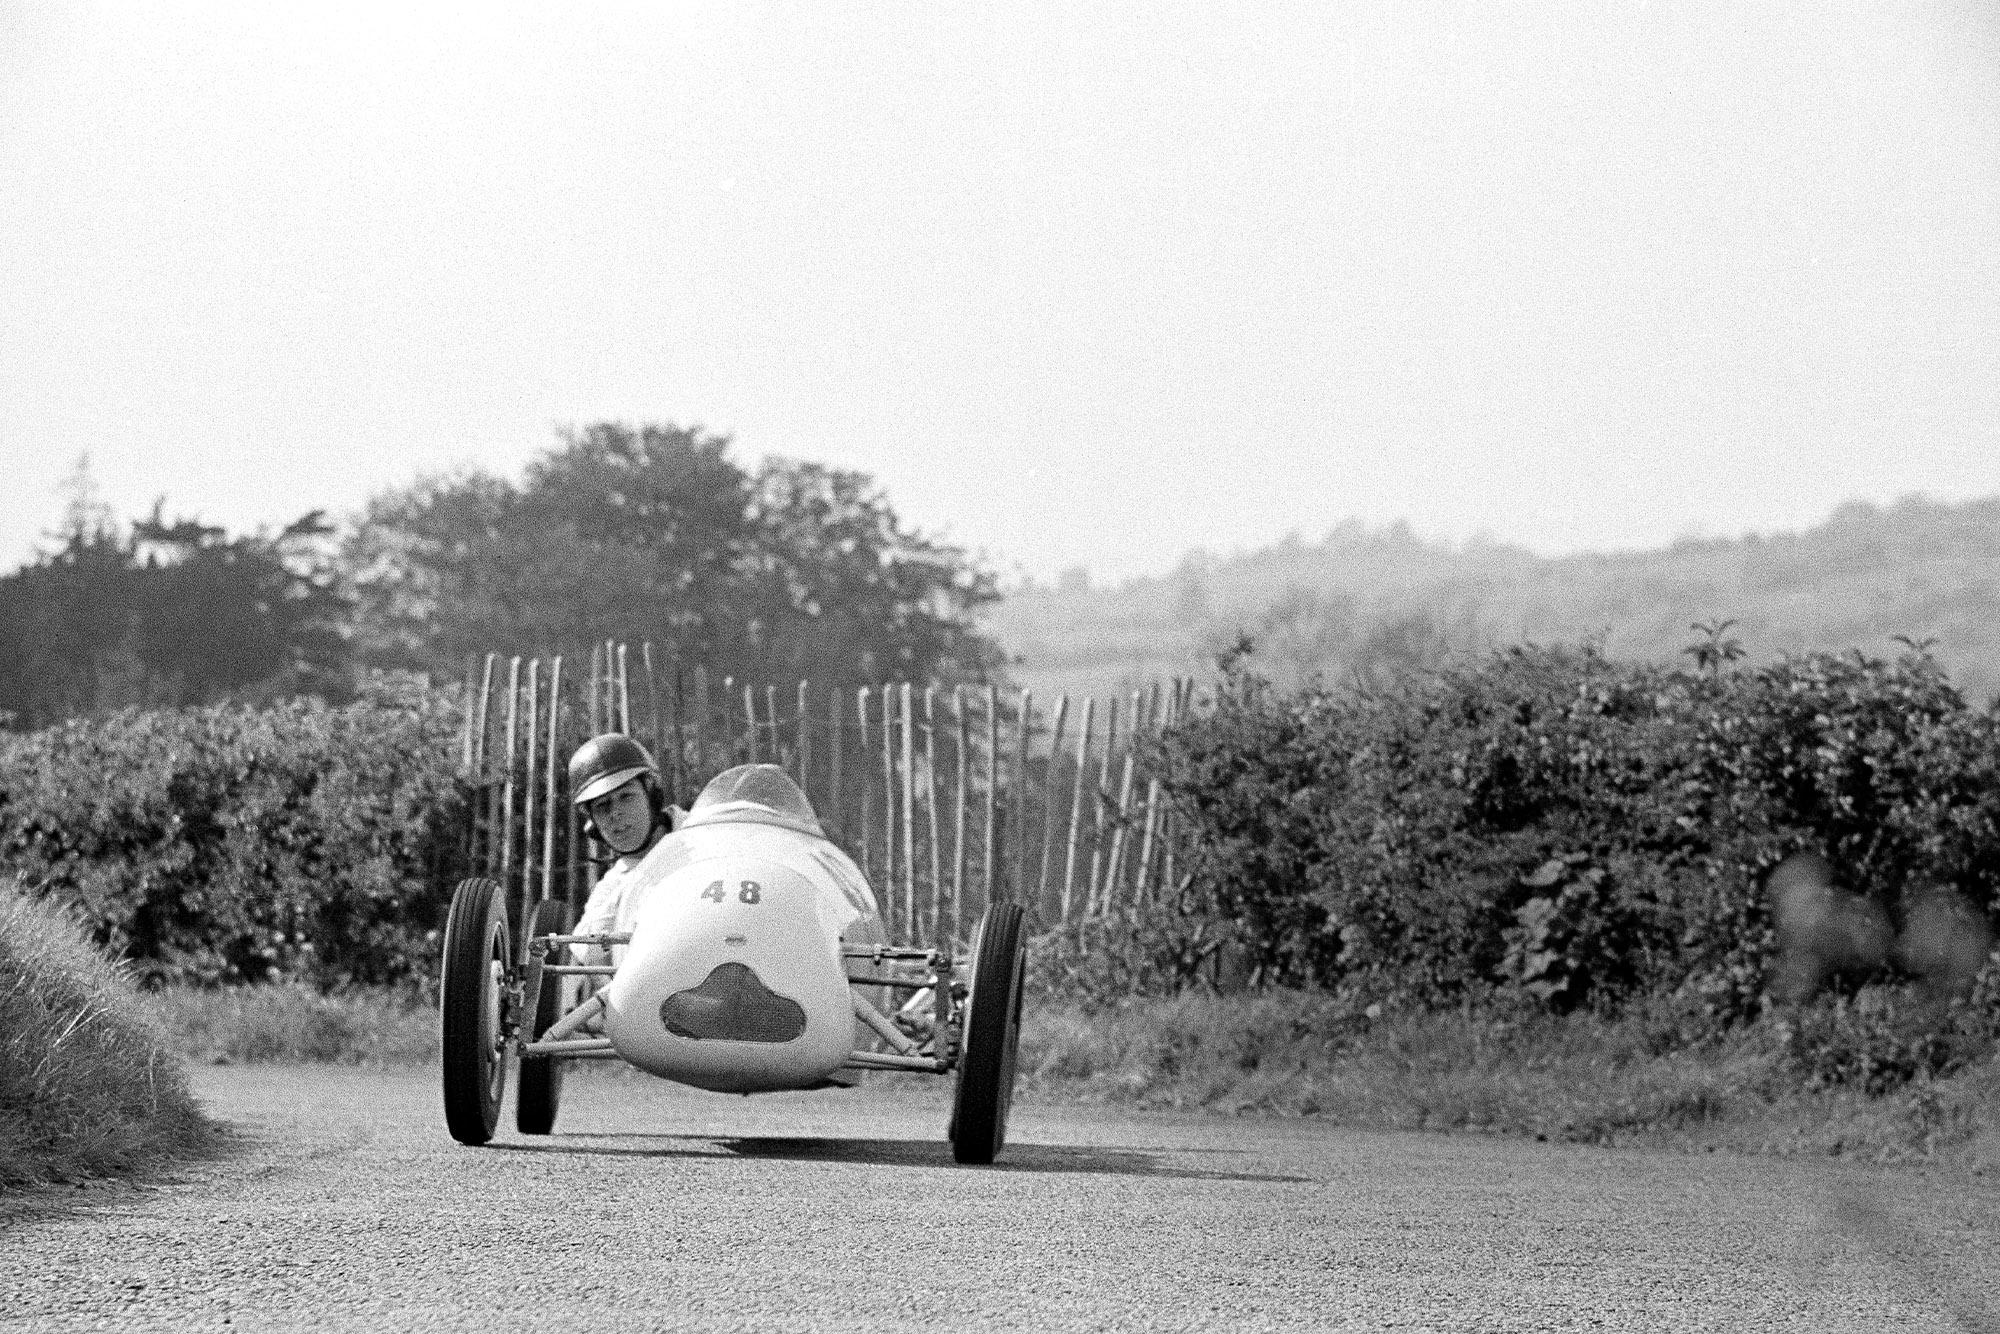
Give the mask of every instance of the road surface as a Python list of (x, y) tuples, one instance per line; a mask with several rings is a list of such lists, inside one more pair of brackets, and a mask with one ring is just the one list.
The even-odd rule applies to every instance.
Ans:
[(196, 1072), (198, 1093), (246, 1137), (238, 1152), (148, 1187), (103, 1186), (15, 1201), (0, 1219), (0, 1327), (36, 1329), (454, 1329), (501, 1331), (939, 1329), (1933, 1330), (1993, 1329), (2000, 1304), (2000, 1189), (1984, 1180), (1829, 1163), (1645, 1153), (1476, 1137), (1363, 1133), (1316, 1123), (1133, 1113), (1032, 1101), (1016, 1107), (1012, 1144), (993, 1169), (955, 1167), (943, 1141), (944, 1085), (744, 1098), (702, 1094), (608, 1068), (571, 1080), (558, 1135), (468, 1150), (445, 1138), (435, 1077), (429, 1071), (240, 1066)]

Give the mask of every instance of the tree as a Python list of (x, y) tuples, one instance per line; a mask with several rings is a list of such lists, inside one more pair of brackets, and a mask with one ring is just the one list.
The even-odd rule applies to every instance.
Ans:
[(342, 693), (347, 672), (346, 603), (337, 590), (337, 575), (323, 541), (334, 532), (323, 511), (313, 510), (272, 536), (262, 533), (230, 539), (223, 529), (188, 519), (166, 522), (157, 503), (150, 517), (133, 525), (131, 547), (145, 561), (135, 582), (143, 597), (131, 627), (134, 656), (177, 702), (199, 702), (239, 693)]
[(972, 614), (998, 598), (995, 576), (970, 561), (963, 550), (904, 527), (882, 491), (864, 474), (791, 459), (767, 458), (755, 478), (750, 514), (755, 530), (747, 577), (754, 593), (744, 627), (748, 648), (788, 675), (833, 676), (843, 681), (931, 676), (979, 681), (997, 670), (1003, 660), (993, 642), (972, 632)]
[(777, 458), (750, 475), (728, 457), (729, 440), (692, 427), (597, 424), (561, 435), (559, 445), (531, 463), (520, 485), (477, 471), (429, 480), (375, 497), (344, 553), (359, 606), (358, 635), (364, 657), (379, 664), (451, 670), (472, 654), (570, 652), (603, 639), (652, 640), (684, 661), (742, 677), (805, 676), (834, 685), (933, 672), (976, 680), (998, 667), (999, 651), (974, 630), (973, 615), (997, 596), (993, 578), (958, 549), (905, 527), (868, 476)]
[(164, 520), (160, 507), (124, 534), (96, 498), (84, 460), (65, 489), (71, 492), (59, 546), (0, 580), (0, 712), (7, 722), (31, 727), (127, 705), (173, 705), (236, 696), (301, 692), (341, 694), (348, 683), (344, 614), (324, 540), (332, 530), (317, 510), (278, 533), (235, 538), (192, 519)]

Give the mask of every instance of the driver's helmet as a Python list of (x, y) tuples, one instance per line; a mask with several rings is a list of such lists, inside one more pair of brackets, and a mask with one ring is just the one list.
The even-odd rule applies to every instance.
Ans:
[(696, 799), (682, 823), (682, 828), (735, 821), (778, 825), (823, 838), (824, 834), (809, 800), (785, 768), (774, 764), (746, 764), (727, 769), (709, 782)]
[(580, 807), (597, 798), (614, 791), (633, 778), (649, 774), (658, 782), (658, 769), (650, 753), (631, 737), (618, 733), (607, 733), (592, 738), (579, 747), (570, 760), (568, 770), (569, 788), (573, 805)]

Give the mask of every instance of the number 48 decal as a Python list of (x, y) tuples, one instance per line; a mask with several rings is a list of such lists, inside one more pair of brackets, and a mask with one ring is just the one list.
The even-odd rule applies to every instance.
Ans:
[[(755, 905), (761, 901), (761, 888), (758, 882), (751, 880), (744, 880), (739, 882), (737, 893), (738, 902)], [(725, 901), (727, 894), (724, 881), (718, 879), (710, 883), (702, 892), (700, 897), (719, 904)]]

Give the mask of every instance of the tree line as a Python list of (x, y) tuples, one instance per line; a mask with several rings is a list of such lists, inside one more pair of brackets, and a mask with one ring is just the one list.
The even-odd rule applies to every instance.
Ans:
[(610, 638), (655, 641), (716, 674), (845, 685), (912, 677), (971, 682), (991, 679), (1004, 660), (975, 617), (999, 597), (994, 574), (971, 552), (907, 525), (868, 474), (780, 456), (747, 468), (732, 458), (729, 438), (691, 427), (599, 423), (564, 432), (514, 480), (475, 467), (380, 492), (351, 523), (338, 527), (317, 509), (276, 531), (243, 535), (162, 511), (122, 525), (97, 498), (81, 465), (61, 524), (42, 553), (0, 580), (0, 722), (23, 729), (118, 708), (311, 695), (343, 700), (370, 668), (456, 675), (473, 653), (555, 653)]

